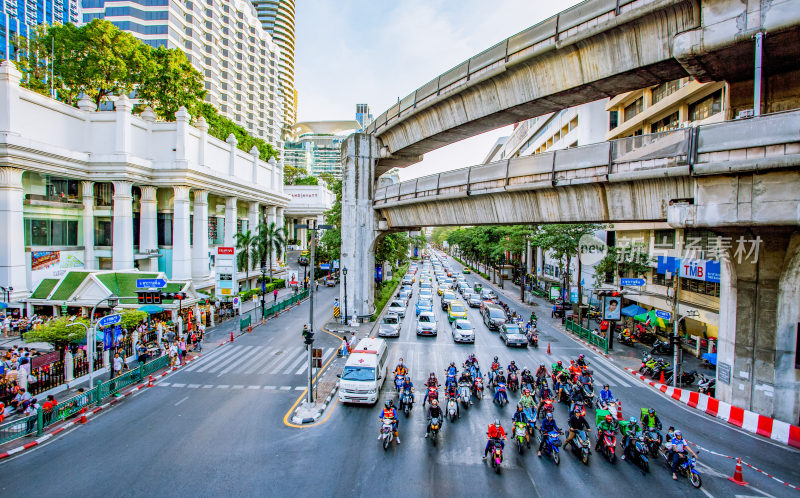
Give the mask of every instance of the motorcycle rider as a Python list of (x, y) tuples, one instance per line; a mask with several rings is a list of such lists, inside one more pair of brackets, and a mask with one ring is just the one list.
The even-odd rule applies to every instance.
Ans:
[(440, 424), (444, 421), (444, 417), (441, 408), (438, 403), (437, 399), (433, 399), (427, 411), (427, 422), (425, 438), (427, 438), (430, 434), (430, 425), (432, 418), (438, 418)]
[(520, 378), (521, 380), (521, 385), (523, 388), (532, 389), (534, 384), (534, 380), (529, 369), (527, 368), (523, 368)]
[[(384, 418), (388, 418), (393, 421), (392, 425), (392, 429), (398, 445), (400, 442), (398, 428), (398, 422), (399, 422), (395, 408), (393, 406), (393, 402), (390, 400), (385, 403), (384, 409), (380, 412), (379, 417), (379, 421), (383, 421)], [(379, 433), (378, 439), (381, 438)]]
[(401, 388), (401, 393), (404, 393), (409, 392), (411, 396), (412, 404), (413, 404), (415, 397), (413, 384), (409, 376), (406, 376), (404, 380), (403, 384)]
[(571, 392), (569, 396), (570, 402), (570, 414), (574, 411), (577, 404), (580, 403), (582, 404), (584, 400), (582, 389), (577, 384), (572, 386)]
[(534, 399), (529, 388), (525, 388), (520, 398), (519, 404), (521, 405), (529, 420), (531, 425), (535, 425), (535, 420), (536, 420), (534, 408), (533, 408), (535, 403)]
[(603, 385), (603, 389), (600, 391), (599, 396), (601, 403), (606, 404), (610, 403), (615, 402), (615, 400), (608, 384), (607, 383)]
[(446, 372), (446, 384), (453, 382), (454, 384), (458, 371), (455, 365), (455, 362), (451, 362), (449, 366), (447, 367)]
[[(459, 391), (461, 385), (466, 385), (470, 390), (472, 386), (472, 378), (466, 370), (464, 371), (463, 371), (460, 377), (458, 383), (459, 387)], [(473, 404), (472, 400), (470, 395), (469, 404)]]
[(586, 361), (585, 356), (584, 354), (580, 354), (576, 362), (577, 366), (582, 367), (586, 367), (588, 366), (588, 362)]
[(552, 400), (553, 396), (552, 392), (546, 383), (541, 385), (538, 394), (540, 400), (537, 408), (537, 412), (541, 412), (541, 410), (545, 403), (545, 400)]
[(599, 451), (603, 441), (602, 434), (605, 430), (615, 434), (617, 431), (617, 424), (614, 423), (613, 417), (609, 414), (607, 414), (604, 419), (597, 426), (597, 430), (598, 434), (595, 449)]
[(625, 432), (623, 436), (622, 446), (623, 448), (623, 453), (620, 458), (625, 461), (627, 455), (629, 455), (634, 444), (634, 441), (637, 435), (640, 431), (636, 417), (630, 417), (629, 423), (625, 429)]
[(568, 426), (569, 424), (569, 433), (564, 443), (564, 447), (571, 442), (579, 431), (586, 431), (588, 440), (588, 434), (591, 430), (590, 426), (586, 420), (584, 414), (580, 413), (572, 412), (569, 417)]
[(494, 444), (494, 440), (497, 439), (497, 444), (499, 444), (501, 449), (504, 448), (504, 441), (506, 438), (506, 434), (504, 429), (500, 423), (499, 419), (495, 418), (494, 423), (488, 426), (487, 435), (488, 439), (482, 459), (485, 460), (490, 450)]
[(581, 387), (586, 387), (589, 392), (593, 392), (593, 381), (592, 377), (587, 373), (589, 372), (583, 370), (578, 378), (578, 382), (579, 382)]
[(661, 430), (662, 425), (653, 408), (648, 409), (648, 413), (643, 416), (641, 421), (644, 428), (654, 428), (657, 430)]
[(523, 408), (521, 401), (517, 406), (516, 410), (512, 418), (513, 423), (520, 422), (526, 425), (526, 443), (529, 444), (530, 442), (529, 430), (527, 430), (527, 426), (532, 424), (533, 420), (527, 415)]
[(493, 357), (493, 361), (490, 366), (489, 377), (489, 381), (492, 382), (496, 382), (495, 378), (497, 374), (501, 367), (497, 356)]
[(440, 384), (439, 384), (434, 373), (435, 372), (431, 372), (429, 377), (426, 383), (426, 391), (423, 400), (423, 408), (425, 405), (429, 398), (430, 391), (428, 390), (431, 388), (438, 388)]
[[(499, 370), (496, 376), (495, 381), (495, 398), (497, 398), (499, 391), (499, 384), (505, 384), (507, 388), (507, 381), (505, 376), (503, 372), (503, 370)], [(506, 395), (506, 401), (508, 400), (507, 396), (507, 392)]]
[(404, 375), (404, 376), (408, 374), (408, 368), (404, 365), (403, 360), (403, 358), (399, 358), (399, 361), (394, 370), (395, 378), (400, 375)]
[(553, 367), (553, 375), (557, 374), (556, 373), (561, 371), (561, 372), (565, 371), (565, 369), (561, 360), (559, 360)]
[(556, 390), (557, 399), (561, 399), (563, 393), (570, 394), (566, 391), (569, 387), (568, 380), (564, 371), (559, 371), (555, 373), (554, 389)]
[(540, 431), (541, 433), (541, 439), (538, 451), (537, 456), (541, 457), (541, 454), (544, 447), (547, 436), (550, 432), (556, 431), (560, 433), (563, 432), (558, 427), (553, 417), (552, 413), (548, 412), (545, 418), (542, 423)]
[(686, 456), (686, 449), (697, 459), (697, 454), (688, 446), (682, 436), (682, 432), (679, 430), (675, 430), (674, 435), (671, 441), (672, 446), (669, 452), (669, 459), (671, 462), (673, 480), (677, 480), (677, 469), (680, 463)]
[(549, 373), (544, 363), (540, 363), (540, 364), (536, 371), (535, 375), (537, 382), (541, 379), (546, 379), (549, 374)]
[(519, 369), (514, 360), (512, 360), (509, 365), (508, 364), (507, 370), (509, 373), (510, 374), (519, 371)]

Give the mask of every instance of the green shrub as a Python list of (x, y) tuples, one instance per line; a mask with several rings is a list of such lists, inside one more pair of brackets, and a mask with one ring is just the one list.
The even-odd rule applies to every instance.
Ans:
[(407, 263), (401, 267), (394, 273), (393, 278), (378, 285), (375, 301), (376, 310), (372, 318), (372, 322), (376, 320), (394, 293), (403, 277), (408, 270), (409, 264)]

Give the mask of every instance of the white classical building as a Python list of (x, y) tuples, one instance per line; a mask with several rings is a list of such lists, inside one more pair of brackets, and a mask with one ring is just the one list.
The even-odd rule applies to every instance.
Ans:
[(262, 162), (256, 149), (246, 152), (238, 149), (236, 140), (231, 134), (226, 143), (208, 135), (208, 125), (203, 118), (195, 120), (181, 107), (174, 122), (160, 122), (150, 109), (133, 116), (131, 102), (124, 96), (117, 98), (114, 111), (97, 112), (89, 99), (80, 100), (78, 109), (19, 87), (21, 74), (10, 61), (0, 64), (0, 224), (5, 232), (0, 249), (0, 287), (12, 288), (11, 301), (26, 298), (42, 279), (58, 277), (71, 268), (135, 270), (164, 273), (170, 280), (191, 281), (195, 289), (208, 289), (214, 285), (213, 265), (216, 246), (235, 246), (235, 233), (253, 229), (260, 223), (274, 221), (283, 226), (283, 211), (291, 199), (284, 193), (282, 168), (273, 160)]

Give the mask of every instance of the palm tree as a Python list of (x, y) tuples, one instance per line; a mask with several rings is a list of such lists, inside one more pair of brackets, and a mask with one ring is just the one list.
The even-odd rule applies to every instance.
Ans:
[(245, 233), (235, 232), (236, 243), (236, 247), (239, 251), (237, 255), (237, 264), (238, 268), (245, 268), (246, 272), (246, 279), (249, 287), (249, 271), (251, 267), (251, 261), (256, 261), (255, 254), (257, 249), (258, 243), (257, 235), (254, 234), (248, 229)]
[(272, 256), (274, 252), (277, 258), (281, 257), (284, 244), (283, 230), (277, 226), (275, 222), (271, 222), (268, 224), (261, 224), (258, 228), (258, 233), (259, 243), (261, 247), (261, 253), (262, 261), (265, 256), (269, 261), (270, 282), (272, 282), (273, 273)]

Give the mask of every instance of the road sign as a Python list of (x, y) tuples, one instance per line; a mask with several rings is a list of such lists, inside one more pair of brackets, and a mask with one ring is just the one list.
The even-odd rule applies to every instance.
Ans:
[(645, 280), (640, 278), (621, 278), (620, 282), (622, 286), (644, 286), (645, 284)]
[(98, 327), (102, 328), (112, 326), (110, 325), (115, 325), (121, 322), (121, 315), (117, 314), (113, 314), (102, 317), (97, 323)]
[(328, 263), (323, 263), (319, 265), (319, 266), (321, 270), (329, 270), (330, 268), (330, 264)]
[(238, 296), (234, 296), (236, 297), (233, 297), (232, 302), (234, 308), (239, 308), (239, 307), (241, 303), (240, 299)]
[(666, 321), (670, 321), (671, 319), (671, 314), (668, 312), (660, 310), (656, 310), (656, 312), (655, 313), (657, 317), (662, 319)]
[(157, 289), (166, 287), (167, 283), (164, 279), (137, 279), (136, 284), (137, 288), (153, 288)]
[(68, 306), (66, 304), (62, 304), (61, 308), (62, 314), (66, 315), (68, 312)]
[(333, 314), (334, 318), (338, 318), (340, 315), (340, 310), (339, 306), (335, 306), (333, 312)]

